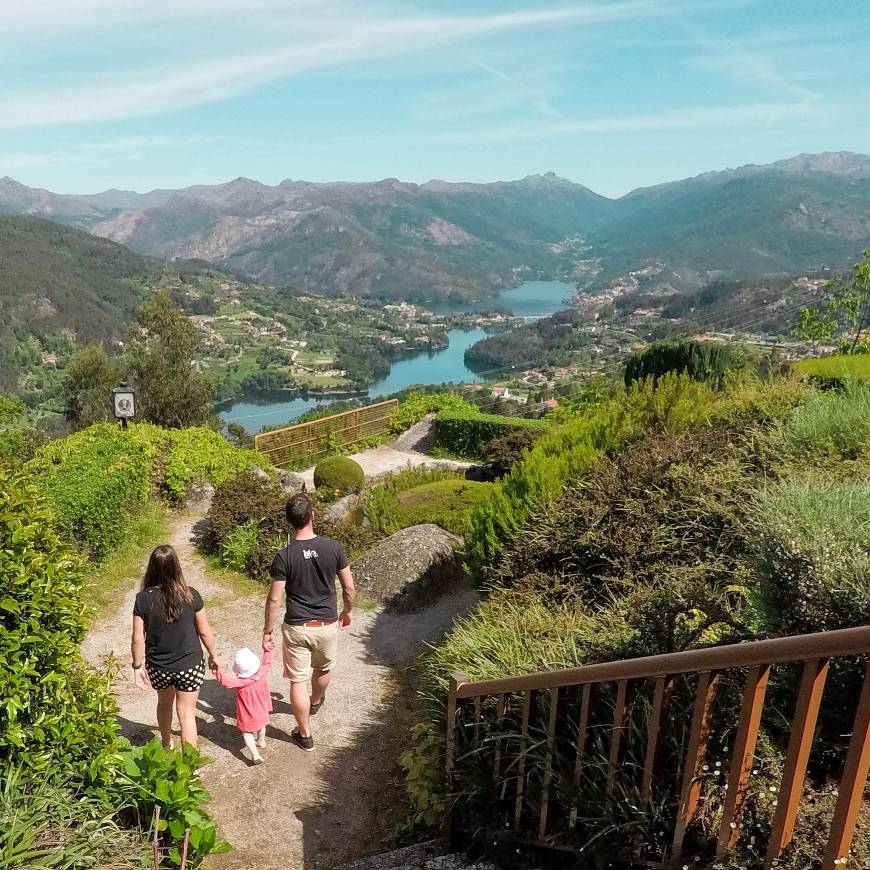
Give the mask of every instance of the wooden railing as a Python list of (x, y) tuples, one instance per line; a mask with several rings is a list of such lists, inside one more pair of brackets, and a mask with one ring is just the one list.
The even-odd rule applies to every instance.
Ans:
[(304, 423), (294, 425), (256, 435), (254, 439), (254, 448), (266, 456), (273, 465), (280, 466), (297, 459), (313, 459), (336, 451), (372, 437), (384, 434), (389, 431), (391, 419), (398, 407), (398, 400), (393, 399)]
[[(650, 818), (653, 800), (659, 809), (656, 826), (666, 836), (654, 844), (641, 823), (629, 832), (630, 866), (657, 867), (703, 866), (733, 850), (741, 836), (741, 821), (753, 771), (769, 680), (774, 674), (778, 709), (774, 718), (786, 747), (782, 775), (770, 790), (778, 792), (769, 837), (758, 865), (770, 869), (793, 837), (830, 668), (836, 668), (837, 680), (851, 673), (857, 703), (844, 728), (842, 765), (834, 813), (821, 866), (825, 870), (846, 866), (870, 768), (870, 628), (865, 627), (688, 651), (475, 683), (458, 673), (451, 677), (447, 702), (446, 770), (451, 800), (450, 825), (461, 830), (464, 816), (489, 817), (488, 834), (580, 851), (577, 826), (592, 825), (590, 818), (619, 796), (641, 820)], [(704, 789), (715, 754), (727, 775), (719, 780), (717, 812), (722, 812), (715, 844), (708, 843), (706, 855), (689, 855), (687, 835), (711, 793)], [(666, 740), (669, 758), (660, 757)]]

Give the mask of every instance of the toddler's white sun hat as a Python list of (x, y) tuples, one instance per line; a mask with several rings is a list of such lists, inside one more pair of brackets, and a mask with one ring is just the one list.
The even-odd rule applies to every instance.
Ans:
[(247, 678), (256, 674), (260, 667), (260, 660), (258, 656), (248, 648), (241, 648), (237, 653), (232, 668), (233, 672), (240, 678)]

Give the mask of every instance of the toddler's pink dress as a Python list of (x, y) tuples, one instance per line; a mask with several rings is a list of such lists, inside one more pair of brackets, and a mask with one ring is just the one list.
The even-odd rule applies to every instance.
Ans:
[(236, 690), (237, 726), (241, 732), (254, 733), (267, 726), (272, 708), (272, 701), (269, 688), (268, 677), (273, 657), (273, 651), (264, 651), (259, 670), (252, 677), (244, 678), (236, 676), (233, 672), (225, 673), (219, 668), (215, 675), (221, 686)]

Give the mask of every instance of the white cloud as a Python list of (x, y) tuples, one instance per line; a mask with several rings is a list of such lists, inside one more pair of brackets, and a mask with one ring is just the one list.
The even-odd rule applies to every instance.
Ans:
[[(122, 60), (110, 51), (114, 30), (120, 43), (148, 33), (155, 48), (139, 66), (108, 72), (105, 67), (77, 77), (42, 85), (24, 83), (0, 96), (0, 127), (17, 128), (150, 116), (239, 96), (257, 87), (307, 71), (361, 61), (402, 56), (505, 33), (536, 28), (594, 25), (669, 13), (690, 4), (643, 0), (581, 5), (566, 5), (483, 15), (410, 14), (386, 7), (338, 2), (317, 3), (298, 0), (254, 0), (253, 10), (270, 10), (272, 15), (255, 16), (249, 0), (185, 0), (156, 0), (151, 4), (124, 0), (46, 0), (23, 11), (0, 10), (0, 58), (22, 45), (21, 32), (29, 33), (50, 54), (52, 38), (62, 38), (64, 49), (71, 44), (61, 25), (68, 21), (71, 31), (100, 36), (100, 48), (115, 65)], [(190, 25), (188, 41), (175, 32), (171, 42), (167, 22), (182, 20)], [(232, 51), (241, 43), (257, 45), (245, 54)], [(241, 34), (250, 35), (253, 27), (261, 40), (240, 38)], [(161, 52), (158, 47), (169, 41), (170, 48)], [(129, 26), (138, 21), (141, 31)]]
[(86, 163), (103, 160), (109, 157), (116, 160), (138, 160), (154, 150), (167, 150), (187, 148), (213, 144), (223, 140), (223, 137), (198, 134), (191, 134), (184, 136), (170, 136), (164, 135), (123, 137), (74, 145), (68, 148), (39, 151), (19, 151), (0, 154), (0, 173), (7, 173), (18, 169)]

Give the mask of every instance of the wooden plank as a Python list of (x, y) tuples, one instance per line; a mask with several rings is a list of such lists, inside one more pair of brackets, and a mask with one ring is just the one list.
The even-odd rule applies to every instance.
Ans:
[(552, 776), (553, 753), (558, 710), (559, 688), (550, 689), (549, 714), (544, 772), (542, 786), (542, 794), (538, 834), (538, 840), (544, 840), (546, 833)]
[(838, 800), (833, 819), (828, 843), (822, 865), (822, 870), (834, 870), (848, 858), (870, 768), (870, 662), (868, 662), (855, 716), (850, 743), (839, 788)]
[(723, 858), (738, 840), (744, 802), (752, 767), (770, 669), (770, 665), (751, 667), (747, 674), (734, 748), (732, 754), (728, 783), (717, 845), (717, 858)]
[(482, 708), (483, 698), (479, 696), (474, 699), (474, 721), (473, 740), (476, 746), (479, 739), (480, 726), (482, 713)]
[(452, 850), (454, 837), (453, 815), (452, 788), (455, 748), (455, 736), (458, 689), (468, 678), (462, 673), (454, 673), (449, 678), (448, 689), (445, 758), (445, 782), (448, 803), (444, 818), (444, 841), (448, 849)]
[(627, 708), (627, 680), (622, 680), (618, 682), (614, 710), (614, 715), (609, 752), (606, 788), (606, 793), (608, 797), (612, 796), (614, 789), (622, 737), (625, 727)]
[[(581, 692), (579, 713), (574, 774), (575, 791), (579, 791), (582, 774), (583, 759), (587, 737), (592, 684), (585, 684), (582, 688)], [(578, 806), (575, 798), (570, 815), (569, 824), (572, 828), (576, 825), (578, 813)]]
[(661, 730), (662, 719), (668, 705), (672, 682), (669, 678), (662, 676), (656, 679), (654, 688), (652, 704), (647, 724), (647, 739), (640, 791), (640, 807), (642, 811), (648, 809), (651, 800), (652, 790), (652, 781), (655, 762), (658, 752)]
[(681, 855), (683, 841), (687, 827), (694, 817), (700, 793), (700, 776), (707, 745), (712, 707), (718, 681), (718, 674), (707, 671), (700, 673), (698, 682), (681, 787), (677, 821), (671, 849), (671, 857), (675, 862)]
[(813, 659), (804, 664), (799, 690), (792, 722), (792, 729), (767, 852), (763, 870), (769, 870), (792, 838), (802, 793), (821, 702), (829, 667), (829, 659)]
[(497, 724), (498, 732), (495, 743), (493, 773), (493, 783), (497, 787), (501, 772), (502, 744), (503, 739), (501, 730), (508, 706), (508, 695), (500, 695), (497, 704)]
[(528, 741), (528, 729), (532, 694), (529, 690), (524, 696), (522, 718), (520, 750), (517, 779), (517, 791), (515, 803), (513, 829), (518, 830), (521, 822), (525, 781), (526, 752)]

